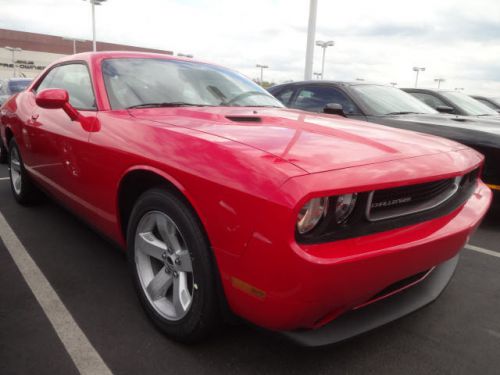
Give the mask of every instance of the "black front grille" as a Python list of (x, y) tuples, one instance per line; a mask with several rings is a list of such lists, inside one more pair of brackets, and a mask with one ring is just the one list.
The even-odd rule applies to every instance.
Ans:
[(389, 189), (375, 191), (372, 198), (370, 210), (373, 215), (389, 209), (411, 207), (428, 201), (440, 196), (454, 188), (455, 179), (447, 179), (437, 181)]

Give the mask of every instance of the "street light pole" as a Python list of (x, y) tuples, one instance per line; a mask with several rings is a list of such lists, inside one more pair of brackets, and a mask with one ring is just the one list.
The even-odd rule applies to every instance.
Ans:
[(419, 72), (422, 71), (422, 72), (426, 70), (426, 68), (424, 67), (413, 67), (413, 71), (417, 72), (416, 73), (415, 88), (417, 88), (419, 75)]
[(266, 65), (257, 64), (256, 67), (260, 68), (260, 83), (262, 86), (263, 82), (263, 73), (264, 69), (266, 69), (270, 67)]
[[(102, 5), (103, 1), (104, 2), (108, 0), (87, 0), (89, 1), (90, 1), (92, 10), (92, 23), (93, 43), (93, 50), (94, 52), (97, 50), (96, 45), (96, 31), (95, 12), (95, 6), (98, 5)], [(82, 0), (85, 1), (87, 1), (86, 0)]]
[(437, 78), (433, 80), (436, 82), (438, 82), (438, 89), (439, 91), (440, 87), (441, 82), (445, 82), (446, 80), (443, 78)]
[(308, 25), (308, 30), (306, 52), (305, 70), (304, 77), (305, 80), (311, 80), (313, 71), (314, 48), (314, 44), (316, 28), (317, 8), (318, 0), (310, 0), (309, 20)]
[(7, 50), (11, 51), (12, 55), (13, 72), (13, 76), (15, 79), (16, 75), (16, 71), (15, 58), (15, 52), (22, 52), (22, 49), (17, 47), (13, 47), (5, 46), (4, 48)]
[(332, 41), (316, 41), (316, 46), (318, 46), (322, 48), (323, 49), (322, 60), (322, 72), (321, 70), (322, 79), (324, 79), (324, 73), (325, 61), (326, 49), (330, 46), (334, 46), (336, 42)]

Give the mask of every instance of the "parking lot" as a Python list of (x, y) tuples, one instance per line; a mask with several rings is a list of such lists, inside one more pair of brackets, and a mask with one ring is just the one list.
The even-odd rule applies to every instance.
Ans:
[[(245, 325), (225, 326), (219, 334), (199, 346), (185, 346), (172, 342), (155, 329), (141, 309), (133, 289), (124, 255), (68, 212), (47, 199), (37, 206), (26, 208), (16, 204), (11, 196), (6, 165), (0, 165), (0, 211), (25, 248), (110, 371), (117, 374), (157, 374), (284, 373), (288, 374), (321, 373), (416, 373), (463, 374), (467, 373), (498, 374), (500, 359), (500, 215), (491, 212), (471, 241), (476, 250), (464, 249), (455, 277), (443, 294), (434, 304), (407, 317), (355, 339), (333, 346), (313, 349), (301, 348), (279, 337)], [(0, 374), (74, 374), (78, 370), (3, 243), (0, 244)]]

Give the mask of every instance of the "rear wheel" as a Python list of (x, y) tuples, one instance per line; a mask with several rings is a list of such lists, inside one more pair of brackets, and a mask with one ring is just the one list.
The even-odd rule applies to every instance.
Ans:
[(24, 166), (19, 149), (14, 139), (11, 139), (9, 146), (9, 169), (11, 189), (17, 202), (24, 205), (33, 203), (38, 197), (38, 191), (32, 182)]
[(127, 233), (129, 260), (135, 283), (141, 302), (148, 315), (158, 327), (171, 337), (181, 342), (192, 342), (201, 340), (215, 327), (218, 313), (214, 269), (212, 264), (210, 247), (199, 222), (193, 212), (178, 196), (162, 189), (152, 189), (143, 194), (138, 200), (132, 212)]
[(6, 147), (4, 146), (2, 141), (0, 139), (0, 162), (1, 164), (5, 164), (7, 161), (8, 157), (8, 153)]

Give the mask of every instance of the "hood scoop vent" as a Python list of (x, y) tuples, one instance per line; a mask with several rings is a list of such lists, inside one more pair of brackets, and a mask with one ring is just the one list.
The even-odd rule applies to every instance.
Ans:
[(234, 122), (247, 123), (258, 123), (262, 122), (262, 119), (260, 117), (254, 116), (224, 116), (228, 119)]

